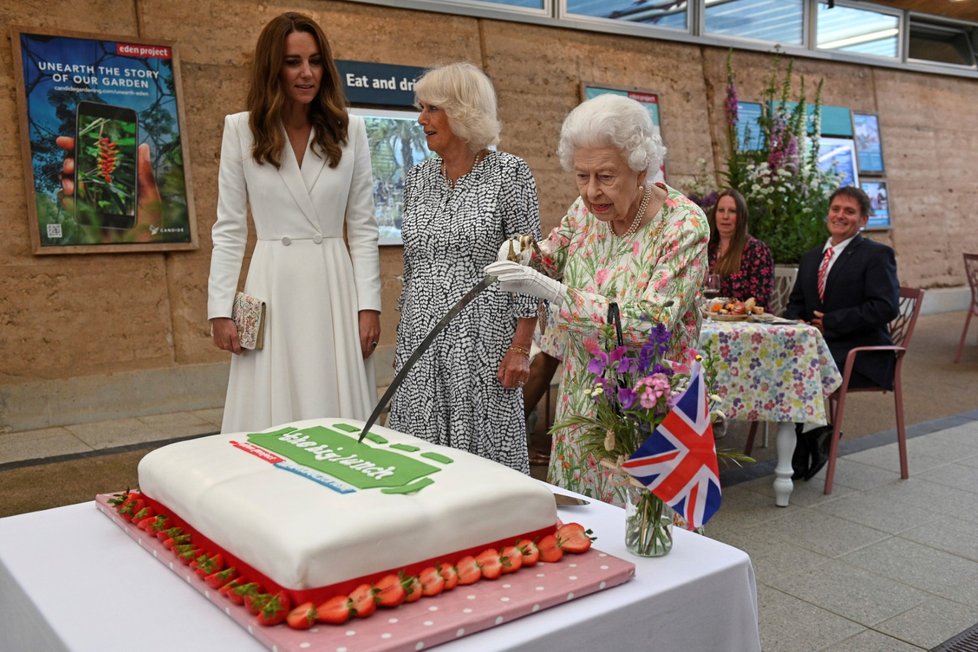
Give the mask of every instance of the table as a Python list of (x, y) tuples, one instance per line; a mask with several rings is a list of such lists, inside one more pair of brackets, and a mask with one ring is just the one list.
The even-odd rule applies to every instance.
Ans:
[[(263, 646), (133, 541), (90, 502), (0, 519), (0, 650), (77, 650), (167, 652), (172, 650), (258, 652)], [(706, 537), (677, 530), (673, 551), (662, 559), (642, 559), (629, 555), (624, 548), (624, 511), (614, 506), (596, 503), (559, 509), (562, 520), (583, 522), (598, 535), (597, 548), (636, 563), (636, 578), (624, 584), (440, 646), (446, 652), (477, 650), (647, 650), (693, 650), (760, 651), (757, 599), (753, 569), (746, 553)]]
[(703, 321), (699, 342), (700, 347), (716, 356), (717, 377), (714, 389), (724, 400), (724, 409), (729, 420), (774, 421), (779, 423), (776, 439), (777, 457), (774, 485), (775, 501), (778, 506), (787, 506), (793, 489), (791, 460), (796, 441), (794, 423), (804, 422), (823, 425), (827, 422), (825, 399), (841, 384), (842, 378), (822, 335), (816, 328), (801, 323), (783, 324), (756, 323), (751, 321), (721, 322), (707, 319)]

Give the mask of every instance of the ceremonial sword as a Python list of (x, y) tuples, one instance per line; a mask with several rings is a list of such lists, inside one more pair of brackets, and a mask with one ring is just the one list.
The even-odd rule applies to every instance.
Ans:
[(473, 300), (488, 287), (497, 281), (497, 276), (487, 275), (463, 296), (436, 325), (407, 360), (396, 375), (365, 424), (357, 442), (362, 442), (371, 426), (375, 424), (381, 413), (418, 359), (423, 355), (437, 335)]

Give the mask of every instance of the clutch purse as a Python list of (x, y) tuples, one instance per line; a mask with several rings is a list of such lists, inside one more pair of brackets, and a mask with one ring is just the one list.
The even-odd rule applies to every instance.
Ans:
[(232, 308), (232, 319), (236, 327), (241, 347), (250, 350), (261, 350), (263, 345), (266, 305), (265, 301), (243, 292), (236, 292)]

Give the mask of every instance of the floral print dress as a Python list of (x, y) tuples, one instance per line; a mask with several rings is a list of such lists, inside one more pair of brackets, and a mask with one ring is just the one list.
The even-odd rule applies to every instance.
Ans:
[[(720, 296), (733, 298), (744, 301), (753, 296), (758, 305), (767, 307), (774, 290), (774, 265), (772, 253), (765, 243), (752, 236), (748, 236), (741, 257), (740, 270), (734, 273), (720, 278)], [(718, 257), (719, 244), (709, 247), (709, 268), (711, 272), (715, 269)]]
[[(539, 210), (535, 181), (525, 161), (505, 152), (490, 152), (452, 187), (441, 173), (441, 158), (431, 159), (412, 168), (407, 178), (402, 233), (404, 244), (404, 286), (397, 307), (400, 313), (395, 354), (395, 371), (399, 371), (440, 319), (484, 277), (483, 268), (496, 260), (498, 249), (506, 239), (523, 234), (540, 235)], [(536, 317), (538, 301), (534, 297), (507, 293), (494, 284), (484, 291), (447, 325), (413, 367), (392, 399), (388, 427), (434, 443), (467, 451), (529, 474), (529, 468), (522, 389), (502, 387), (496, 374), (513, 338), (518, 319)]]
[[(560, 308), (553, 308), (548, 336), (558, 336), (563, 353), (563, 366), (555, 423), (571, 415), (593, 415), (593, 378), (586, 370), (590, 358), (584, 341), (598, 339), (607, 322), (608, 306), (615, 301), (619, 306), (625, 345), (641, 348), (655, 324), (662, 324), (672, 332), (670, 359), (685, 359), (698, 340), (701, 319), (696, 303), (707, 268), (708, 223), (700, 207), (666, 184), (657, 184), (669, 194), (657, 215), (634, 235), (625, 240), (614, 234), (609, 225), (594, 218), (579, 197), (541, 247), (548, 255), (545, 259), (569, 289)], [(617, 471), (600, 466), (592, 455), (584, 454), (573, 427), (553, 431), (553, 444), (548, 480), (552, 483), (612, 504), (624, 505), (626, 480)]]

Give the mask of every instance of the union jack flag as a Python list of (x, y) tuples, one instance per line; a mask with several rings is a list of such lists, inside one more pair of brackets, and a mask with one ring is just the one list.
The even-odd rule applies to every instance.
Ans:
[(706, 523), (719, 508), (721, 501), (721, 493), (715, 445), (701, 366), (697, 362), (692, 369), (690, 385), (656, 429), (622, 466), (631, 475), (651, 490), (655, 495), (682, 515), (692, 530)]

